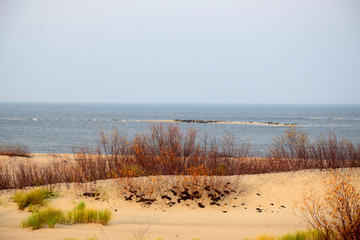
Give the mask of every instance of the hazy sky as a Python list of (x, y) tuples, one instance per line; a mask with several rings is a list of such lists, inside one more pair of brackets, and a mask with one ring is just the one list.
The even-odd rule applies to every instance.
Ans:
[(0, 101), (90, 102), (149, 102), (180, 103), (360, 103), (360, 0), (178, 0), (97, 0), (0, 0)]

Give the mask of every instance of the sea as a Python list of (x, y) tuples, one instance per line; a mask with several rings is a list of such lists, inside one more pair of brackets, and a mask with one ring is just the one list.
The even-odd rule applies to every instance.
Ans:
[(197, 129), (199, 138), (206, 135), (220, 140), (226, 136), (233, 136), (237, 145), (250, 144), (251, 152), (259, 156), (264, 156), (276, 137), (282, 136), (289, 127), (281, 124), (296, 124), (296, 129), (307, 132), (310, 139), (314, 140), (322, 135), (327, 136), (334, 133), (339, 139), (343, 137), (349, 139), (355, 144), (360, 144), (360, 105), (295, 105), (247, 104), (162, 104), (96, 103), (17, 103), (1, 102), (0, 107), (0, 143), (9, 145), (20, 144), (27, 146), (32, 153), (72, 153), (77, 147), (84, 146), (94, 147), (98, 142), (101, 131), (107, 133), (116, 128), (130, 139), (134, 138), (137, 134), (148, 133), (152, 124), (161, 124), (165, 126), (170, 123), (152, 122), (148, 120), (201, 120), (235, 122), (269, 122), (280, 123), (279, 125), (235, 124), (198, 123), (194, 122), (188, 123), (182, 122), (176, 123), (185, 133), (188, 128)]

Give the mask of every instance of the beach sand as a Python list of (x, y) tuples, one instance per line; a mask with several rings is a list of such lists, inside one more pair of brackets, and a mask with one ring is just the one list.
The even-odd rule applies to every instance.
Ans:
[[(240, 176), (242, 192), (234, 199), (228, 199), (226, 203), (221, 206), (212, 206), (204, 203), (205, 208), (199, 208), (196, 204), (184, 202), (170, 207), (161, 202), (157, 202), (147, 207), (133, 201), (125, 201), (116, 188), (115, 180), (107, 180), (97, 181), (96, 186), (92, 184), (62, 184), (56, 185), (55, 190), (59, 192), (59, 196), (50, 200), (47, 205), (63, 209), (72, 209), (79, 201), (84, 201), (88, 207), (93, 207), (99, 209), (107, 208), (113, 212), (113, 218), (107, 226), (96, 224), (56, 225), (53, 229), (45, 228), (33, 231), (28, 228), (22, 228), (21, 223), (30, 213), (18, 210), (16, 204), (10, 199), (15, 190), (0, 192), (0, 239), (18, 240), (29, 239), (58, 240), (68, 238), (84, 239), (95, 236), (100, 240), (119, 240), (138, 239), (142, 235), (147, 240), (160, 238), (164, 240), (180, 239), (187, 240), (198, 238), (203, 240), (218, 239), (238, 239), (253, 238), (260, 234), (266, 233), (279, 235), (298, 230), (306, 229), (306, 223), (295, 204), (297, 202), (301, 203), (303, 194), (313, 188), (317, 194), (323, 194), (325, 187), (322, 182), (329, 171), (323, 170), (305, 170), (296, 172), (277, 173)], [(351, 175), (356, 188), (360, 190), (360, 169), (346, 169)], [(100, 191), (99, 199), (92, 197), (84, 197), (83, 193), (95, 187)], [(36, 154), (30, 161), (44, 162), (52, 157), (45, 154)]]

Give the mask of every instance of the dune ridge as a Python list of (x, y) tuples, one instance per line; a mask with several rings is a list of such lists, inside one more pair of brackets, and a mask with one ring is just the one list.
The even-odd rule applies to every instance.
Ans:
[[(11, 199), (15, 190), (4, 190), (0, 192), (0, 239), (62, 239), (69, 237), (83, 239), (87, 237), (96, 236), (100, 239), (134, 239), (136, 235), (149, 228), (144, 234), (145, 239), (155, 239), (159, 237), (163, 239), (190, 239), (199, 238), (204, 240), (211, 239), (241, 239), (250, 238), (262, 233), (281, 234), (296, 230), (306, 229), (306, 223), (295, 206), (296, 202), (301, 202), (302, 194), (312, 188), (320, 194), (326, 190), (322, 182), (329, 170), (302, 170), (294, 172), (258, 174), (238, 176), (240, 184), (238, 188), (242, 190), (224, 200), (220, 205), (210, 205), (211, 200), (202, 198), (197, 201), (191, 200), (185, 200), (170, 207), (167, 200), (157, 196), (157, 201), (150, 205), (134, 201), (127, 201), (119, 189), (117, 182), (119, 179), (100, 180), (95, 182), (54, 184), (52, 188), (59, 193), (59, 197), (50, 200), (49, 206), (65, 209), (72, 209), (76, 203), (83, 201), (90, 207), (102, 209), (107, 208), (112, 211), (114, 217), (106, 227), (98, 224), (82, 224), (67, 226), (57, 224), (54, 229), (46, 228), (34, 231), (21, 227), (21, 221), (30, 214), (25, 211), (19, 211)], [(360, 168), (341, 169), (351, 175), (355, 188), (360, 189)], [(41, 154), (34, 157), (30, 161), (50, 162), (52, 158), (45, 154)], [(171, 176), (161, 176), (164, 182), (170, 181)], [(198, 206), (199, 201), (204, 207)], [(97, 192), (97, 195), (87, 194)]]

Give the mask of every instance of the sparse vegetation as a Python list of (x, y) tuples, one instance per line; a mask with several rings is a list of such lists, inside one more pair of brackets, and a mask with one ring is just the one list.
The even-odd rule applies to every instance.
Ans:
[(33, 230), (41, 228), (43, 225), (47, 224), (49, 228), (53, 228), (54, 227), (56, 223), (63, 222), (65, 221), (64, 214), (62, 210), (55, 209), (50, 207), (46, 207), (48, 208), (42, 209), (30, 215), (27, 219), (22, 222), (22, 226), (25, 228), (26, 227), (31, 227)]
[(201, 176), (192, 175), (188, 176), (175, 176), (167, 177), (166, 182), (162, 176), (127, 178), (120, 178), (116, 180), (116, 185), (121, 195), (127, 201), (133, 201), (148, 206), (155, 202), (160, 201), (171, 207), (177, 204), (193, 201), (201, 208), (206, 207), (203, 205), (209, 203), (210, 205), (221, 206), (240, 194), (243, 190), (241, 183), (241, 178), (237, 176), (232, 177), (226, 176)]
[(356, 240), (360, 239), (360, 194), (356, 190), (351, 183), (349, 175), (332, 170), (325, 182), (327, 189), (323, 198), (321, 198), (312, 192), (305, 194), (303, 199), (304, 205), (301, 209), (302, 212), (309, 225), (313, 228), (321, 239), (328, 240)]
[(337, 139), (336, 134), (329, 134), (329, 137), (322, 136), (313, 142), (309, 139), (306, 131), (299, 131), (294, 126), (286, 130), (285, 134), (279, 137), (275, 138), (273, 145), (269, 150), (267, 157), (270, 160), (276, 162), (282, 162), (285, 167), (289, 170), (314, 169), (342, 168), (347, 167), (360, 167), (360, 143), (356, 146), (350, 141), (346, 139)]
[(18, 145), (0, 145), (0, 155), (2, 155), (12, 157), (23, 157), (30, 158), (31, 156), (30, 151), (28, 147), (24, 145), (16, 144)]
[(13, 200), (17, 203), (19, 210), (23, 210), (27, 207), (39, 206), (43, 206), (45, 202), (46, 199), (56, 196), (54, 192), (47, 188), (37, 188), (29, 191), (16, 191), (13, 197)]
[[(99, 239), (95, 236), (91, 237), (88, 237), (84, 240), (97, 240)], [(79, 239), (73, 238), (66, 238), (63, 240), (77, 240)]]
[(257, 158), (251, 152), (249, 143), (244, 143), (239, 146), (235, 144), (234, 135), (228, 134), (221, 138), (212, 138), (205, 135), (201, 137), (195, 129), (190, 129), (185, 133), (176, 125), (170, 125), (166, 127), (159, 125), (152, 126), (149, 132), (139, 134), (132, 140), (127, 139), (126, 135), (115, 129), (108, 135), (101, 133), (99, 143), (95, 148), (81, 147), (76, 149), (75, 159), (61, 159), (44, 164), (27, 161), (0, 162), (0, 189), (18, 188), (68, 182), (89, 182), (102, 179), (165, 175), (202, 176), (222, 176), (292, 171), (317, 168), (321, 169), (349, 167), (360, 167), (360, 145), (356, 145), (345, 139), (338, 139), (331, 133), (328, 138), (321, 137), (314, 141), (310, 141), (306, 132), (300, 131), (293, 127), (289, 128), (283, 135), (275, 139), (272, 148), (268, 149), (267, 158)]
[[(293, 233), (289, 233), (282, 235), (278, 236), (266, 234), (262, 234), (255, 238), (255, 240), (321, 240), (322, 238), (318, 235), (316, 231), (309, 229), (311, 230), (300, 231), (296, 231)], [(251, 239), (247, 239), (245, 240), (249, 240)]]
[[(98, 145), (94, 148), (78, 147), (74, 159), (62, 159), (44, 164), (27, 161), (0, 162), (0, 189), (20, 188), (30, 186), (47, 185), (73, 182), (77, 183), (92, 182), (96, 185), (96, 180), (113, 179), (120, 194), (126, 201), (134, 201), (148, 206), (157, 201), (161, 201), (170, 207), (176, 204), (185, 203), (189, 205), (188, 199), (192, 201), (193, 205), (202, 208), (206, 205), (222, 206), (242, 191), (241, 178), (235, 175), (291, 171), (305, 169), (321, 169), (351, 167), (360, 167), (360, 147), (345, 139), (339, 139), (331, 133), (328, 137), (322, 136), (314, 141), (309, 140), (306, 132), (291, 127), (281, 136), (275, 139), (272, 147), (268, 151), (266, 158), (257, 158), (251, 154), (251, 149), (248, 143), (236, 146), (234, 136), (230, 134), (218, 139), (199, 136), (196, 130), (190, 129), (184, 134), (177, 125), (153, 125), (149, 132), (137, 135), (133, 140), (129, 140), (115, 128), (109, 135), (102, 133)], [(360, 195), (351, 184), (347, 176), (333, 171), (327, 182), (328, 189), (323, 200), (311, 192), (304, 196), (304, 205), (302, 211), (313, 231), (301, 231), (280, 236), (261, 235), (257, 239), (275, 239), (279, 240), (296, 239), (323, 239), (327, 240), (340, 239), (360, 239)], [(58, 224), (95, 223), (106, 225), (111, 220), (112, 214), (109, 210), (88, 209), (82, 201), (70, 211), (65, 211), (48, 207), (44, 208), (47, 199), (55, 195), (51, 188), (37, 188), (30, 191), (17, 191), (13, 198), (20, 209), (29, 208), (33, 213), (23, 221), (23, 227), (37, 229), (46, 226), (51, 228)], [(101, 191), (95, 187), (82, 195), (100, 199)], [(165, 182), (163, 175), (170, 175)]]
[(88, 208), (86, 208), (86, 206), (84, 202), (80, 202), (72, 211), (68, 211), (65, 215), (65, 223), (69, 224), (84, 223), (100, 223), (104, 225), (108, 225), (107, 224), (111, 219), (112, 215), (110, 211), (106, 209), (107, 210), (99, 210)]
[(106, 210), (87, 209), (84, 202), (80, 202), (73, 210), (65, 212), (62, 210), (49, 207), (40, 210), (34, 213), (22, 222), (22, 227), (31, 227), (33, 230), (38, 229), (46, 225), (50, 228), (53, 228), (57, 223), (62, 224), (90, 223), (99, 223), (105, 225), (111, 220), (112, 214), (109, 210), (105, 209)]

